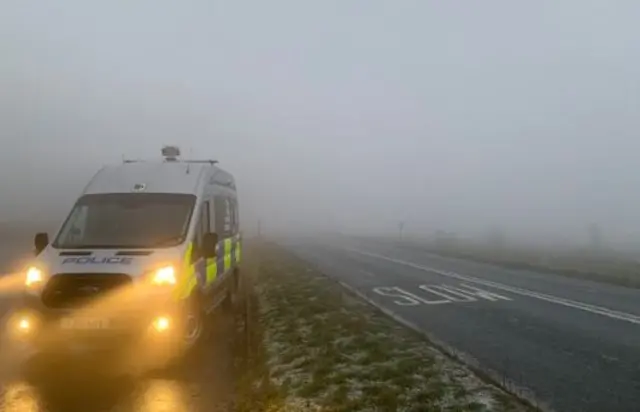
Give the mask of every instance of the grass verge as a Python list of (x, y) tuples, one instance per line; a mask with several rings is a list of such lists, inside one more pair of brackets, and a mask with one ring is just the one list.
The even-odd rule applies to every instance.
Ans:
[(253, 260), (244, 278), (251, 287), (248, 293), (249, 345), (245, 348), (248, 353), (239, 389), (239, 409), (245, 411), (523, 411), (530, 409), (495, 386), (480, 379), (466, 368), (446, 357), (413, 332), (395, 322), (366, 303), (354, 297), (340, 286), (273, 244), (260, 244), (253, 247)]

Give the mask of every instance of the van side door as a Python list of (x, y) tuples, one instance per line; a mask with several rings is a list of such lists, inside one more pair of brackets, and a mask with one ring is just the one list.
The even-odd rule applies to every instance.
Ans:
[(239, 221), (239, 214), (238, 203), (237, 198), (231, 198), (230, 202), (231, 219), (232, 231), (231, 261), (234, 268), (237, 268), (240, 262), (241, 256), (241, 240)]
[(231, 200), (228, 196), (220, 195), (215, 197), (216, 229), (219, 236), (219, 250), (220, 252), (217, 263), (219, 276), (227, 278), (233, 268), (233, 236), (234, 236), (232, 207)]
[(204, 258), (202, 249), (204, 234), (210, 231), (210, 223), (209, 202), (205, 200), (200, 206), (198, 215), (198, 219), (192, 239), (193, 246), (191, 254), (191, 261), (197, 281), (197, 288), (201, 291), (205, 291), (205, 287), (207, 283), (207, 259)]

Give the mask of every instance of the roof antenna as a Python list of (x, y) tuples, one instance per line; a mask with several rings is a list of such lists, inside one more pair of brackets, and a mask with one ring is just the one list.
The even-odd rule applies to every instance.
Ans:
[[(187, 169), (186, 173), (189, 174), (190, 172), (190, 163), (187, 163)], [(192, 158), (192, 147), (190, 147), (189, 150), (189, 158)]]

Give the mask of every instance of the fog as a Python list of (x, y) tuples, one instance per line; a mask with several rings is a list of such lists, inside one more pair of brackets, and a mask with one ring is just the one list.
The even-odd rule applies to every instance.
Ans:
[(339, 231), (347, 233), (395, 233), (401, 220), (407, 233), (418, 235), (444, 230), (472, 236), (498, 225), (513, 239), (586, 240), (588, 224), (597, 223), (611, 244), (640, 243), (640, 176), (637, 159), (640, 152), (640, 30), (637, 26), (640, 4), (635, 1), (500, 1), (466, 2), (368, 0), (305, 2), (292, 0), (250, 1), (27, 2), (4, 0), (0, 6), (0, 221), (48, 221), (62, 218), (86, 182), (100, 166), (130, 158), (157, 158), (162, 144), (178, 144), (186, 156), (216, 159), (236, 177), (241, 197), (242, 225), (249, 232), (261, 220), (265, 231)]

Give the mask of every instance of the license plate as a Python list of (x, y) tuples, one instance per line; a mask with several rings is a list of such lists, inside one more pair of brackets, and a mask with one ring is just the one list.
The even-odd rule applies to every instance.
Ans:
[(85, 330), (95, 330), (110, 329), (111, 324), (109, 319), (101, 318), (67, 318), (62, 320), (61, 325), (62, 329)]

